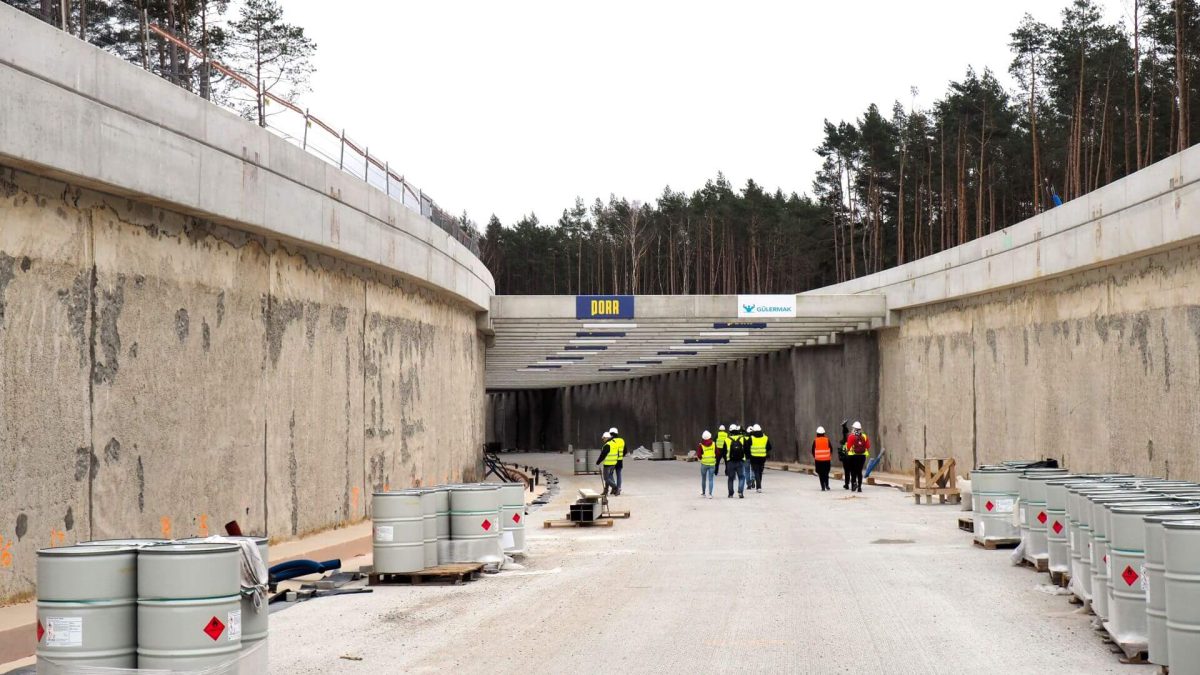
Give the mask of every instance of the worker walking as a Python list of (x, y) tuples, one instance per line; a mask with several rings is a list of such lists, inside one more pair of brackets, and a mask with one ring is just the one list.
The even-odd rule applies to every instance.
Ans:
[(870, 454), (870, 439), (862, 429), (860, 422), (855, 421), (852, 426), (850, 434), (847, 439), (846, 446), (848, 458), (851, 460), (848, 467), (850, 471), (850, 491), (862, 492), (863, 469)]
[(701, 497), (713, 499), (713, 493), (717, 452), (717, 448), (709, 431), (705, 430), (702, 435), (702, 439), (695, 450), (701, 466)]
[(841, 424), (841, 436), (838, 448), (838, 456), (843, 468), (844, 488), (846, 490), (850, 489), (851, 461), (847, 451), (847, 443), (849, 435), (849, 429), (847, 425), (847, 420), (843, 420)]
[(830, 440), (827, 436), (824, 427), (818, 426), (816, 430), (816, 436), (812, 444), (811, 452), (813, 457), (815, 470), (819, 480), (821, 491), (829, 491), (829, 476), (831, 468), (832, 452), (832, 445)]
[(619, 494), (623, 486), (622, 478), (623, 462), (625, 451), (625, 443), (624, 439), (620, 437), (618, 430), (615, 426), (609, 429), (608, 434), (615, 447), (617, 456), (615, 468), (615, 479), (617, 490), (616, 494)]
[(755, 492), (762, 493), (762, 479), (765, 463), (772, 447), (769, 438), (762, 430), (761, 426), (755, 424), (750, 427), (749, 446), (750, 463), (753, 471)]
[(739, 424), (735, 423), (730, 423), (729, 428), (730, 438), (731, 442), (740, 443), (743, 448), (743, 460), (741, 464), (742, 478), (745, 483), (746, 489), (753, 489), (753, 476), (748, 454), (749, 446), (749, 437), (741, 428)]
[(602, 475), (604, 483), (604, 495), (611, 493), (615, 496), (620, 494), (620, 489), (617, 483), (616, 474), (616, 468), (618, 453), (610, 431), (602, 435), (603, 444), (600, 456), (595, 464), (602, 467)]
[(729, 435), (724, 424), (718, 426), (718, 431), (714, 440), (717, 448), (717, 460), (715, 474), (720, 476), (720, 466), (723, 458), (726, 463), (726, 469), (728, 473), (728, 455)]
[[(739, 498), (743, 498), (746, 485), (746, 475), (745, 471), (747, 455), (745, 445), (740, 434), (736, 436), (727, 436), (725, 443), (726, 470), (728, 493), (728, 498), (732, 498), (734, 494), (735, 477), (737, 482), (737, 493)], [(736, 425), (731, 425), (731, 428), (736, 428)]]

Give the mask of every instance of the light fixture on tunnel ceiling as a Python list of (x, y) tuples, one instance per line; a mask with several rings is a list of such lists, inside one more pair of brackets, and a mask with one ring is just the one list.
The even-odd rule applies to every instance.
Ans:
[(625, 337), (626, 333), (622, 331), (577, 331), (575, 337), (580, 338), (616, 338)]
[(596, 372), (629, 372), (631, 368), (627, 367), (608, 367), (604, 368), (599, 368)]
[(571, 344), (585, 344), (589, 345), (594, 344), (613, 344), (617, 341), (614, 339), (573, 339), (568, 342)]
[(638, 324), (634, 323), (586, 323), (582, 326), (586, 329), (633, 329), (638, 327)]
[(546, 357), (546, 360), (553, 361), (570, 361), (574, 362), (583, 361), (585, 357), (581, 356), (563, 354), (558, 354), (560, 355)]
[(728, 339), (700, 338), (685, 338), (684, 341), (685, 345), (706, 345), (728, 344), (732, 341)]
[[(694, 356), (698, 355), (698, 352), (688, 350), (690, 351), (680, 351), (676, 352), (668, 351), (659, 351), (657, 356), (666, 356), (674, 354), (680, 356)], [(671, 358), (675, 358), (673, 355)]]
[(643, 356), (643, 360), (639, 360), (627, 361), (626, 363), (631, 365), (636, 364), (661, 364), (663, 360), (654, 359), (656, 360), (646, 360)]

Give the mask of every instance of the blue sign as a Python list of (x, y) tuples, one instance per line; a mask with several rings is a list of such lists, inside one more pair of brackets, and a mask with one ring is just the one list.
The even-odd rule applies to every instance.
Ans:
[(631, 295), (586, 295), (584, 296), (576, 296), (576, 319), (634, 319), (635, 297)]

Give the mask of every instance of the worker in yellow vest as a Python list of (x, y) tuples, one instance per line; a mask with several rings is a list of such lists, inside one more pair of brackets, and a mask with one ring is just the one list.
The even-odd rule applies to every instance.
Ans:
[(850, 473), (849, 478), (849, 489), (853, 491), (862, 492), (863, 471), (870, 454), (871, 443), (869, 438), (863, 430), (860, 422), (856, 421), (851, 427), (851, 432), (847, 439), (846, 450), (848, 458), (847, 467)]
[(620, 495), (620, 490), (616, 480), (616, 467), (619, 455), (617, 439), (611, 438), (611, 431), (601, 435), (604, 442), (601, 452), (596, 464), (602, 467), (602, 473), (604, 484), (603, 494), (607, 496), (610, 492), (614, 495)]
[(622, 478), (623, 466), (623, 462), (625, 451), (625, 441), (620, 435), (616, 426), (609, 429), (608, 434), (614, 443), (617, 454), (617, 461), (615, 471), (615, 480), (617, 489), (616, 494), (620, 495), (623, 485)]
[(701, 466), (701, 498), (713, 498), (713, 493), (717, 455), (717, 448), (709, 431), (705, 430), (702, 435), (702, 439), (696, 449), (696, 454)]
[(729, 435), (724, 424), (719, 426), (718, 431), (714, 440), (717, 448), (717, 455), (716, 474), (720, 475), (720, 465), (723, 458), (726, 463), (726, 469), (728, 474)]
[(756, 492), (762, 493), (762, 479), (765, 463), (772, 447), (769, 438), (762, 430), (761, 426), (755, 424), (750, 426), (749, 447), (750, 462), (754, 475), (754, 484)]

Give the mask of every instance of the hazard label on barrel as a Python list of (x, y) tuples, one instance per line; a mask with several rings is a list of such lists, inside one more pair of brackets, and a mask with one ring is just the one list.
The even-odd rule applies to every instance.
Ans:
[(1056, 520), (1052, 527), (1052, 528), (1056, 534), (1060, 534), (1063, 529), (1062, 523)]
[(989, 501), (985, 504), (985, 508), (989, 511), (991, 511), (995, 508), (993, 502)]
[(1122, 578), (1128, 586), (1132, 586), (1141, 577), (1131, 566), (1127, 566), (1122, 574)]
[(485, 519), (481, 524), (481, 526), (485, 531), (489, 531), (492, 525), (492, 524), (489, 520)]
[(1045, 524), (1048, 518), (1045, 512), (1039, 512), (1037, 519), (1040, 523)]
[(209, 636), (215, 642), (225, 630), (225, 624), (218, 619), (217, 617), (213, 616), (203, 629), (203, 632)]
[(40, 620), (37, 623), (37, 642), (41, 642), (43, 638), (45, 631), (43, 626)]
[(514, 513), (512, 519), (514, 523), (520, 523), (521, 518), (519, 513)]

